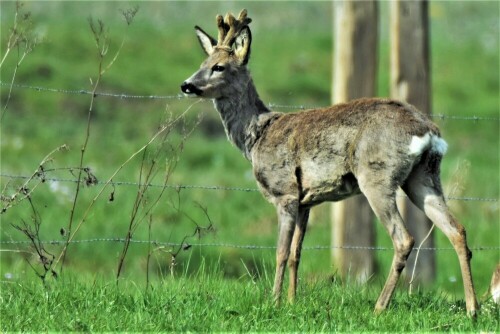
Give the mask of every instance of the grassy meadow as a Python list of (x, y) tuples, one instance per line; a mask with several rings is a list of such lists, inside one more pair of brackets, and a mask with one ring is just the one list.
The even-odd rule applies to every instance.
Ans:
[[(486, 300), (483, 314), (475, 324), (464, 318), (463, 292), (457, 257), (451, 249), (437, 252), (437, 280), (410, 297), (403, 283), (388, 313), (374, 318), (371, 311), (389, 268), (393, 251), (376, 251), (380, 272), (362, 287), (338, 281), (328, 248), (303, 250), (298, 303), (274, 309), (269, 298), (273, 270), (276, 223), (274, 208), (257, 192), (250, 165), (228, 141), (211, 102), (178, 97), (180, 84), (196, 70), (205, 58), (193, 30), (194, 24), (215, 35), (215, 14), (247, 8), (252, 19), (252, 54), (249, 65), (262, 100), (276, 106), (327, 106), (330, 102), (332, 67), (332, 2), (117, 2), (29, 1), (20, 9), (18, 32), (25, 28), (31, 41), (35, 35), (40, 42), (23, 58), (23, 48), (7, 50), (16, 14), (16, 2), (0, 2), (0, 56), (6, 60), (0, 65), (1, 118), (0, 131), (2, 208), (8, 207), (0, 216), (1, 330), (172, 330), (381, 331), (493, 331), (498, 328), (498, 310)], [(452, 197), (495, 199), (491, 201), (450, 200), (452, 210), (467, 230), (469, 245), (476, 250), (471, 264), (479, 298), (486, 292), (495, 265), (499, 262), (500, 220), (498, 203), (500, 178), (499, 116), (500, 100), (499, 3), (486, 1), (431, 1), (432, 110), (450, 147), (441, 167), (445, 193)], [(117, 285), (114, 280), (124, 246), (123, 242), (100, 241), (72, 243), (54, 268), (59, 277), (42, 285), (37, 275), (46, 271), (31, 243), (10, 243), (29, 239), (15, 226), (23, 228), (41, 240), (65, 241), (70, 234), (77, 240), (125, 238), (131, 231), (133, 240), (158, 240), (163, 244), (130, 243)], [(388, 96), (389, 68), (388, 4), (381, 3), (378, 96)], [(304, 247), (330, 246), (328, 210), (320, 210), (311, 222)], [(91, 91), (97, 86), (96, 91), (127, 95), (168, 96), (172, 98), (140, 98), (79, 94), (80, 90)], [(43, 255), (56, 261), (63, 252), (61, 243), (44, 244)], [(377, 222), (378, 246), (391, 247), (390, 239)], [(452, 246), (439, 230), (435, 235), (437, 248)], [(140, 8), (128, 26), (121, 11)], [(9, 85), (16, 84), (49, 88), (57, 91), (40, 91)], [(101, 58), (96, 44), (106, 51), (102, 59), (103, 76), (98, 76)], [(97, 30), (103, 22), (102, 35), (92, 33), (89, 21)], [(146, 182), (170, 187), (139, 187)], [(231, 247), (227, 245), (257, 245), (263, 248)], [(29, 176), (39, 174), (29, 181), (11, 176)], [(87, 182), (76, 184), (80, 171)], [(288, 112), (294, 109), (275, 107), (279, 111)], [(88, 139), (81, 164), (82, 149)]]
[(300, 299), (294, 305), (286, 304), (276, 308), (269, 297), (271, 285), (268, 280), (255, 282), (250, 279), (228, 280), (221, 277), (221, 272), (204, 268), (188, 278), (167, 279), (147, 290), (131, 281), (121, 282), (119, 286), (90, 276), (84, 283), (81, 278), (66, 277), (52, 286), (43, 287), (39, 282), (31, 282), (4, 284), (2, 288), (3, 301), (0, 305), (2, 317), (2, 331), (48, 331), (56, 329), (60, 331), (99, 331), (238, 332), (401, 332), (495, 332), (498, 328), (498, 317), (499, 307), (491, 301), (484, 303), (481, 315), (475, 322), (464, 316), (465, 307), (462, 301), (449, 302), (445, 297), (428, 292), (419, 292), (413, 295), (399, 294), (394, 298), (390, 311), (375, 317), (373, 307), (378, 290), (367, 286), (343, 286), (333, 280), (305, 281), (299, 295)]

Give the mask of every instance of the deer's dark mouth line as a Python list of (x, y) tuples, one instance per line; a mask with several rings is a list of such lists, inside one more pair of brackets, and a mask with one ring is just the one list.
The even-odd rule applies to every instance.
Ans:
[(186, 94), (191, 95), (196, 94), (194, 95), (201, 96), (202, 94), (204, 92), (192, 84), (190, 83), (184, 82), (181, 86), (181, 88), (182, 92)]

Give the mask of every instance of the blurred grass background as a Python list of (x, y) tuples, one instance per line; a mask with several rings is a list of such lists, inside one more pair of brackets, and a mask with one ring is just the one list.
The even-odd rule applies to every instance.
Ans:
[[(195, 24), (216, 35), (215, 14), (247, 8), (251, 17), (253, 38), (250, 68), (262, 99), (273, 104), (322, 106), (330, 104), (332, 65), (332, 2), (252, 2), (234, 1), (212, 2), (72, 2), (30, 2), (24, 3), (23, 12), (31, 12), (34, 30), (43, 40), (25, 59), (17, 71), (15, 83), (71, 90), (90, 89), (97, 72), (98, 59), (88, 17), (104, 21), (110, 41), (110, 48), (105, 62), (109, 62), (125, 36), (124, 46), (112, 67), (104, 75), (99, 91), (144, 95), (177, 95), (181, 82), (195, 71), (204, 58), (193, 30)], [(433, 113), (451, 116), (472, 116), (497, 118), (477, 121), (435, 119), (450, 147), (441, 167), (445, 191), (454, 196), (499, 198), (499, 3), (486, 1), (434, 2), (430, 3)], [(1, 174), (30, 175), (46, 154), (62, 144), (67, 144), (71, 150), (58, 153), (50, 164), (52, 168), (77, 167), (85, 134), (90, 96), (43, 92), (14, 88), (1, 124)], [(273, 207), (257, 192), (219, 191), (197, 189), (171, 190), (167, 191), (153, 215), (153, 239), (174, 242), (193, 232), (196, 222), (201, 226), (209, 225), (208, 219), (196, 203), (206, 207), (216, 230), (198, 241), (195, 237), (188, 242), (275, 245), (276, 221)], [(168, 114), (179, 115), (194, 102), (186, 99), (142, 100), (96, 97), (92, 115), (90, 140), (84, 163), (103, 182), (134, 152), (148, 141)], [(213, 185), (255, 188), (250, 165), (228, 141), (211, 102), (205, 101), (194, 106), (187, 114), (188, 127), (195, 123), (200, 113), (203, 119), (186, 142), (177, 167), (169, 180), (171, 184)], [(202, 258), (221, 267), (227, 277), (238, 277), (274, 261), (274, 250), (246, 250), (231, 248), (195, 247), (178, 255), (179, 270), (194, 271)], [(125, 237), (137, 189), (132, 186), (115, 187), (114, 201), (99, 200), (75, 239), (99, 237)], [(76, 184), (60, 182), (46, 182), (33, 193), (32, 200), (42, 218), (41, 237), (45, 240), (63, 240), (59, 231), (68, 224)], [(470, 247), (500, 245), (499, 202), (450, 201), (453, 211), (466, 228)], [(122, 245), (110, 243), (85, 243), (70, 246), (66, 267), (77, 272), (89, 272), (106, 277), (114, 275)], [(436, 286), (454, 295), (463, 294), (457, 258), (453, 251), (441, 251), (437, 253), (438, 271)], [(389, 65), (388, 4), (383, 2), (380, 7), (380, 53), (378, 86), (379, 96), (388, 96)], [(7, 250), (24, 249), (28, 246), (1, 244), (1, 277), (17, 280), (34, 275), (21, 254)], [(500, 258), (498, 250), (475, 251), (472, 266), (479, 295), (485, 291), (494, 267)], [(301, 264), (302, 277), (321, 277), (335, 273), (328, 250), (304, 252)], [(1, 240), (26, 240), (12, 225), (31, 220), (31, 207), (25, 202), (1, 215)], [(133, 245), (126, 260), (125, 276), (136, 280), (145, 278), (147, 245)], [(328, 216), (324, 213), (316, 215), (310, 226), (305, 245), (330, 245)], [(5, 51), (15, 12), (15, 2), (2, 1), (0, 5), (2, 57)], [(14, 50), (0, 69), (1, 83), (10, 83), (18, 58)], [(114, 181), (139, 181), (139, 158), (123, 169)], [(77, 220), (101, 187), (89, 187), (82, 190), (76, 213)], [(381, 272), (373, 281), (382, 284), (392, 257), (391, 252), (376, 252)], [(156, 253), (151, 273), (166, 273), (170, 260), (168, 254)], [(0, 176), (0, 186), (5, 195), (14, 192), (21, 182)], [(128, 30), (120, 11), (137, 5), (140, 9)], [(148, 239), (148, 230), (146, 222), (135, 232), (134, 239)], [(451, 246), (439, 230), (436, 234), (438, 248)], [(383, 230), (379, 229), (379, 245), (390, 247), (390, 241)], [(7, 102), (9, 86), (1, 85), (2, 109)], [(75, 178), (65, 170), (49, 175), (67, 179)], [(170, 136), (171, 144), (179, 143), (182, 134), (178, 131)], [(57, 255), (61, 246), (47, 246)], [(149, 196), (154, 199), (159, 190), (152, 190)], [(180, 202), (179, 210), (172, 208)]]

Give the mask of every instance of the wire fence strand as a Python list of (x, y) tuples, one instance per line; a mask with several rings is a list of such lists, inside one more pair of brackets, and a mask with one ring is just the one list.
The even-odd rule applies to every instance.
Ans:
[[(94, 92), (83, 89), (65, 89), (53, 88), (23, 84), (14, 84), (0, 81), (0, 86), (6, 86), (19, 89), (33, 90), (39, 92), (47, 92), (74, 95), (94, 95), (94, 97), (109, 97), (121, 99), (143, 99), (148, 100), (183, 99), (189, 98), (182, 94), (162, 95), (142, 95), (126, 93), (98, 92)], [(489, 121), (500, 122), (500, 118), (491, 116), (462, 116), (438, 114), (434, 114), (430, 116), (435, 119), (444, 120), (458, 120), (478, 122), (481, 121)], [(327, 107), (325, 106), (288, 105), (273, 103), (268, 103), (268, 107), (273, 110), (281, 109), (294, 110), (304, 110), (322, 108)]]
[(34, 90), (38, 92), (48, 92), (65, 94), (72, 95), (94, 95), (94, 97), (102, 96), (105, 97), (110, 97), (122, 99), (150, 99), (154, 100), (159, 99), (180, 99), (187, 98), (183, 94), (169, 95), (134, 95), (122, 93), (98, 92), (94, 92), (89, 90), (81, 89), (65, 89), (51, 88), (38, 86), (34, 86), (22, 84), (15, 84), (11, 85), (10, 83), (0, 82), (0, 86), (11, 86), (14, 88)]
[[(148, 244), (160, 247), (201, 247), (226, 248), (252, 250), (275, 250), (277, 246), (267, 245), (244, 245), (228, 243), (180, 243), (151, 240), (126, 239), (115, 237), (95, 238), (71, 240), (70, 244), (103, 243), (122, 243), (129, 242), (133, 244)], [(0, 86), (6, 86), (17, 89), (31, 90), (44, 93), (54, 93), (72, 95), (94, 95), (94, 97), (107, 97), (121, 99), (164, 100), (175, 99), (179, 100), (188, 98), (182, 94), (162, 95), (151, 94), (147, 95), (131, 94), (127, 93), (95, 92), (83, 89), (63, 89), (23, 84), (13, 84), (0, 81)], [(209, 185), (175, 184), (146, 184), (130, 181), (114, 181), (109, 184), (115, 186), (124, 186), (161, 188), (184, 189), (197, 189), (213, 191), (227, 191), (258, 192), (258, 188), (231, 186)], [(346, 246), (314, 245), (302, 247), (306, 250), (329, 250), (333, 249), (383, 251), (393, 251), (392, 247), (362, 246)], [(483, 121), (499, 122), (500, 118), (487, 116), (462, 116), (435, 114), (431, 118), (442, 120), (459, 120), (476, 122)], [(52, 182), (76, 183), (81, 182), (76, 179), (68, 179), (52, 177), (38, 177), (0, 173), (0, 177), (10, 179), (19, 179), (24, 180), (35, 179)], [(320, 106), (292, 105), (269, 103), (268, 107), (272, 110), (286, 109), (291, 110), (306, 110), (326, 107)], [(498, 198), (464, 197), (449, 196), (446, 200), (490, 202), (498, 202)], [(30, 244), (31, 240), (0, 240), (0, 245), (15, 245)], [(470, 249), (476, 251), (500, 251), (500, 246), (475, 246)], [(420, 251), (453, 251), (454, 247), (422, 247)], [(40, 243), (47, 245), (65, 245), (67, 240), (45, 240)], [(96, 184), (103, 185), (107, 182), (97, 181)], [(10, 250), (0, 249), (0, 251), (10, 251), (14, 252), (20, 250)]]
[[(146, 184), (130, 181), (114, 181), (109, 183), (109, 185), (116, 186), (124, 186), (143, 187), (160, 188), (183, 189), (198, 189), (202, 190), (225, 191), (256, 192), (260, 192), (258, 188), (251, 188), (234, 186), (206, 185), (175, 184)], [(448, 200), (465, 201), (494, 202), (498, 202), (497, 198), (466, 197), (465, 197), (450, 196), (445, 198)], [(77, 179), (67, 179), (44, 177), (42, 181), (73, 183), (83, 182), (83, 180), (78, 181)], [(11, 179), (18, 179), (27, 180), (34, 177), (23, 175), (13, 175), (0, 173), (0, 177)], [(95, 181), (94, 184), (100, 185), (104, 185), (108, 182), (99, 181)]]
[[(148, 240), (130, 239), (129, 242), (135, 244), (149, 244), (157, 246), (172, 247), (185, 247), (183, 246), (198, 247), (226, 248), (255, 250), (275, 250), (277, 247), (273, 245), (253, 245), (249, 244), (245, 245), (226, 243), (184, 243), (166, 242), (154, 240)], [(341, 246), (321, 245), (303, 246), (303, 250), (327, 250), (336, 249), (359, 250), (386, 251), (393, 251), (393, 247), (361, 246)], [(125, 238), (113, 237), (107, 238), (94, 238), (75, 240), (70, 241), (71, 244), (98, 243), (124, 243), (128, 241)], [(26, 244), (30, 244), (31, 240), (0, 240), (0, 244), (13, 245)], [(487, 251), (500, 250), (500, 246), (476, 246), (469, 248), (474, 251)], [(454, 247), (421, 247), (420, 251), (454, 251)], [(49, 245), (62, 245), (66, 244), (66, 240), (47, 240), (45, 241), (41, 241), (42, 244)]]
[[(494, 121), (499, 122), (500, 118), (496, 117), (488, 116), (461, 116), (451, 115), (437, 114), (433, 114), (429, 116), (434, 119), (445, 120), (457, 120), (472, 121), (476, 122), (481, 121)], [(288, 105), (269, 103), (268, 105), (270, 109), (276, 109), (299, 110), (305, 110), (312, 109), (323, 108), (326, 106), (315, 106), (293, 105)]]

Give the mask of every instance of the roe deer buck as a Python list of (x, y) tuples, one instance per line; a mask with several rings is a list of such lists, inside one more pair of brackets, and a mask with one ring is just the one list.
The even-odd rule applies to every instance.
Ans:
[(292, 113), (271, 112), (260, 99), (246, 65), (250, 57), (251, 33), (248, 26), (251, 21), (244, 9), (237, 19), (229, 13), (224, 17), (217, 15), (218, 37), (217, 41), (196, 25), (195, 30), (200, 43), (208, 58), (201, 64), (201, 68), (182, 84), (181, 89), (185, 94), (213, 100), (231, 142), (238, 147), (252, 164), (254, 174), (261, 192), (277, 208), (279, 227), (276, 258), (277, 262), (273, 293), (277, 304), (280, 299), (286, 265), (288, 261), (290, 278), (288, 297), (291, 302), (295, 297), (297, 282), (297, 271), (310, 208), (324, 201), (338, 201), (362, 192), (392, 239), (394, 250), (392, 265), (387, 280), (375, 306), (376, 313), (386, 309), (414, 243), (405, 226), (396, 205), (396, 192), (400, 186), (412, 201), (446, 234), (457, 252), (462, 273), (467, 311), (474, 316), (478, 308), (470, 268), (471, 253), (467, 246), (465, 230), (452, 216), (445, 202), (440, 181), (440, 162), (447, 148), (446, 142), (441, 138), (438, 127), (414, 107), (402, 102), (386, 99), (365, 98), (325, 108)]

